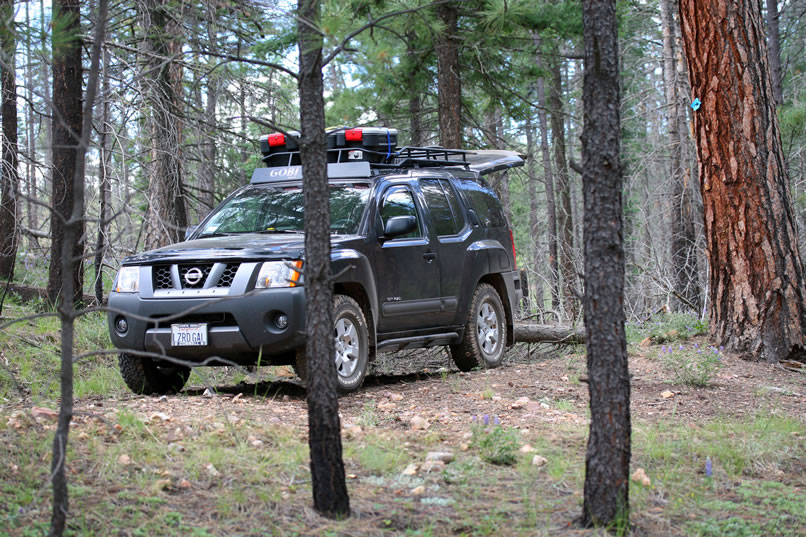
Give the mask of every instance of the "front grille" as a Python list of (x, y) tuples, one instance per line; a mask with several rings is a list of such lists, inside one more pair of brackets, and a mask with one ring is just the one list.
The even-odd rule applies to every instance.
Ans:
[(153, 268), (153, 287), (155, 290), (170, 289), (174, 288), (171, 276), (171, 266), (157, 266)]
[[(236, 274), (240, 265), (239, 263), (216, 264), (210, 263), (205, 264), (162, 265), (153, 266), (153, 290), (175, 290), (172, 274), (173, 267), (177, 267), (179, 278), (179, 289), (228, 288), (232, 286)], [(192, 270), (190, 281), (186, 278)], [(207, 286), (208, 279), (212, 279)]]
[(234, 278), (239, 266), (238, 264), (227, 264), (226, 268), (221, 275), (217, 284), (217, 287), (231, 287)]

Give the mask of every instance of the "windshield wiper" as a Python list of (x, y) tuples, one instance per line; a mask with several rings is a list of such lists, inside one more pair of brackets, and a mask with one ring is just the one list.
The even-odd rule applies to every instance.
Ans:
[(304, 230), (290, 229), (269, 229), (265, 230), (257, 230), (253, 233), (262, 234), (279, 234), (283, 233), (300, 234), (304, 233)]
[(212, 232), (208, 233), (204, 233), (198, 236), (199, 239), (203, 238), (218, 237), (229, 236), (237, 234), (238, 233), (220, 232)]

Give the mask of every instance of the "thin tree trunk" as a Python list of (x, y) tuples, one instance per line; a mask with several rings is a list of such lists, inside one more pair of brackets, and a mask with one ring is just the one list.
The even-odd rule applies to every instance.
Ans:
[(108, 207), (111, 194), (109, 175), (110, 154), (109, 145), (110, 103), (110, 96), (111, 90), (109, 82), (109, 52), (104, 46), (102, 106), (102, 115), (101, 119), (99, 147), (100, 152), (99, 167), (100, 176), (98, 233), (96, 238), (94, 263), (95, 269), (95, 297), (98, 304), (102, 304), (104, 292), (103, 285), (103, 264), (106, 250), (105, 241), (108, 231)]
[[(38, 226), (38, 213), (37, 206), (33, 201), (37, 196), (37, 185), (35, 161), (36, 160), (35, 145), (34, 117), (33, 102), (34, 96), (33, 92), (34, 82), (33, 78), (32, 32), (28, 30), (26, 34), (26, 67), (25, 71), (26, 97), (28, 101), (25, 108), (26, 112), (26, 152), (28, 161), (26, 165), (26, 192), (27, 196), (26, 203), (26, 214), (28, 229), (35, 230)], [(25, 8), (26, 28), (31, 28), (30, 11), (30, 2), (25, 2)], [(36, 239), (29, 238), (29, 244)]]
[(584, 308), (591, 419), (586, 461), (582, 523), (586, 526), (596, 525), (626, 527), (629, 523), (629, 471), (631, 451), (630, 391), (623, 303), (625, 268), (623, 241), (622, 174), (620, 160), (620, 114), (618, 32), (615, 0), (583, 0), (583, 17), (585, 60), (583, 97), (584, 106), (583, 153), (584, 241), (585, 277)]
[[(202, 158), (200, 174), (200, 183), (202, 210), (199, 211), (199, 220), (215, 207), (216, 171), (217, 146), (215, 134), (218, 128), (216, 116), (220, 82), (218, 77), (213, 70), (216, 60), (210, 56), (209, 61), (210, 72), (207, 85), (207, 99), (205, 107), (205, 115), (202, 123), (204, 146), (202, 153)], [(208, 2), (208, 19), (207, 23), (208, 45), (209, 51), (217, 52), (217, 34), (215, 20), (215, 7)]]
[(536, 168), (534, 156), (536, 152), (535, 135), (530, 113), (526, 119), (525, 125), (527, 145), (527, 168), (528, 182), (527, 191), (529, 198), (529, 234), (532, 257), (531, 263), (533, 276), (531, 278), (532, 290), (530, 294), (540, 316), (545, 309), (543, 282), (543, 254), (540, 242), (541, 233), (538, 217), (537, 185), (539, 181)]
[(437, 55), (438, 111), (441, 146), (448, 148), (462, 148), (461, 121), (461, 85), (458, 38), (458, 9), (453, 2), (440, 4), (437, 8), (437, 15), (445, 27), (444, 32), (437, 37), (436, 49)]
[(331, 518), (346, 517), (351, 513), (345, 479), (336, 388), (335, 345), (333, 334), (333, 286), (330, 265), (330, 227), (329, 192), (327, 176), (322, 64), (322, 35), (318, 31), (321, 14), (321, 0), (299, 0), (298, 7), (300, 21), (298, 26), (300, 67), (299, 79), (301, 136), (300, 141), (300, 154), (303, 171), (305, 230), (306, 351), (308, 364), (307, 393), (310, 460), (314, 507), (317, 512)]
[[(560, 307), (559, 270), (556, 205), (553, 170), (548, 139), (549, 124), (546, 112), (547, 104), (545, 89), (545, 79), (541, 76), (536, 81), (539, 126), (541, 135), (541, 151), (545, 178), (547, 207), (547, 233), (549, 256), (551, 295), (552, 310), (559, 312)], [(536, 61), (540, 69), (544, 67), (540, 51), (540, 36), (536, 32), (532, 34), (537, 50)]]
[(78, 260), (73, 266), (71, 293), (67, 294), (62, 288), (64, 278), (62, 272), (65, 265), (62, 255), (65, 238), (65, 224), (72, 214), (75, 196), (84, 194), (73, 192), (73, 178), (79, 141), (77, 137), (82, 130), (82, 110), (81, 106), (82, 76), (80, 26), (80, 2), (76, 0), (60, 0), (54, 4), (54, 28), (64, 25), (62, 37), (53, 40), (53, 110), (52, 153), (53, 157), (52, 176), (51, 255), (47, 288), (50, 302), (57, 305), (60, 297), (77, 305), (81, 302), (83, 285), (84, 222), (75, 223), (75, 240), (68, 243), (71, 248), (71, 256)]
[(674, 291), (677, 297), (677, 308), (691, 309), (693, 305), (696, 314), (700, 307), (700, 293), (696, 243), (695, 214), (690, 169), (684, 155), (688, 145), (688, 132), (686, 120), (686, 108), (683, 102), (685, 95), (680, 92), (681, 84), (678, 80), (678, 64), (684, 61), (679, 47), (677, 23), (674, 18), (675, 6), (671, 0), (662, 0), (660, 4), (663, 36), (663, 69), (670, 153), (670, 175), (672, 186), (672, 235), (670, 244)]
[[(44, 93), (45, 112), (42, 116), (42, 131), (46, 146), (45, 157), (44, 182), (43, 191), (48, 190), (48, 186), (52, 179), (53, 153), (53, 112), (54, 104), (51, 99), (51, 82), (49, 66), (52, 64), (52, 58), (46, 57), (47, 49), (47, 35), (46, 12), (44, 6), (44, 0), (40, 0), (40, 31), (41, 51), (42, 57), (40, 63), (40, 84)], [(47, 214), (45, 219), (52, 218), (52, 214)], [(40, 197), (38, 193), (34, 196), (38, 199)], [(52, 184), (49, 191), (53, 191)], [(34, 211), (38, 211), (35, 204)]]
[(720, 345), (751, 358), (774, 362), (786, 359), (804, 359), (804, 329), (806, 325), (803, 268), (798, 246), (787, 170), (785, 166), (761, 16), (761, 4), (753, 0), (739, 0), (729, 3), (718, 0), (680, 0), (680, 14), (692, 93), (702, 104), (694, 114), (694, 128), (704, 209), (705, 233), (709, 262), (709, 307), (711, 337)]
[(551, 113), (551, 129), (556, 169), (557, 189), (560, 200), (557, 218), (559, 241), (559, 264), (561, 269), (564, 307), (567, 318), (573, 322), (577, 315), (578, 309), (576, 290), (577, 285), (576, 270), (574, 263), (574, 230), (571, 199), (571, 188), (566, 157), (562, 81), (560, 63), (556, 60), (550, 65), (552, 87), (549, 93), (548, 102)]
[(780, 38), (778, 0), (766, 0), (767, 12), (767, 35), (769, 51), (769, 62), (772, 81), (772, 88), (775, 101), (779, 105), (783, 103), (783, 97), (781, 51)]
[[(74, 145), (75, 155), (73, 164), (70, 189), (73, 193), (71, 211), (64, 224), (64, 239), (62, 243), (61, 270), (64, 295), (68, 297), (74, 294), (72, 274), (81, 263), (73, 254), (73, 244), (81, 241), (81, 237), (84, 233), (84, 195), (85, 157), (92, 131), (92, 112), (97, 90), (100, 59), (106, 24), (107, 0), (100, 0), (85, 101), (86, 105), (80, 117), (78, 133), (80, 137)], [(64, 531), (69, 510), (69, 502), (66, 472), (66, 463), (69, 429), (73, 413), (73, 366), (74, 322), (77, 315), (72, 300), (63, 300), (58, 308), (61, 322), (61, 359), (60, 386), (61, 390), (60, 409), (52, 451), (51, 479), (53, 487), (53, 509), (49, 537), (61, 537)], [(69, 48), (75, 47), (80, 51), (79, 27), (77, 16), (74, 25), (68, 25), (67, 35), (72, 43)], [(67, 13), (78, 15), (78, 3), (61, 5), (54, 3), (60, 17)], [(81, 108), (82, 95), (80, 82), (74, 88), (77, 92), (59, 98), (65, 100), (71, 99)], [(71, 67), (80, 72), (81, 55), (68, 54), (61, 61), (78, 60), (78, 67)], [(54, 50), (54, 59), (60, 58), (62, 51)], [(54, 75), (62, 71), (54, 66)], [(54, 90), (58, 89), (54, 83)]]
[(173, 4), (165, 0), (144, 0), (141, 9), (145, 36), (144, 46), (147, 65), (153, 79), (149, 92), (152, 120), (152, 159), (148, 192), (149, 212), (147, 216), (146, 248), (155, 248), (182, 240), (188, 221), (181, 152), (182, 130), (181, 66), (175, 59), (181, 49), (180, 32), (176, 19), (179, 15), (173, 12)]
[(19, 190), (16, 73), (15, 57), (16, 53), (16, 31), (14, 23), (14, 8), (12, 0), (3, 0), (0, 4), (0, 74), (2, 90), (2, 103), (0, 107), (2, 112), (2, 169), (0, 175), (0, 231), (0, 268), (0, 278), (4, 281), (13, 280), (19, 237), (19, 206), (18, 202)]

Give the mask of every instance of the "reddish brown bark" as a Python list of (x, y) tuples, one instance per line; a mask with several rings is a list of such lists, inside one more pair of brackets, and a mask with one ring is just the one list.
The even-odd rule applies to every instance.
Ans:
[(694, 114), (694, 127), (703, 200), (706, 243), (709, 259), (709, 302), (711, 335), (718, 343), (752, 358), (773, 362), (788, 358), (804, 358), (804, 281), (776, 112), (759, 2), (750, 0), (680, 0), (680, 14), (693, 98), (699, 99), (703, 104)]

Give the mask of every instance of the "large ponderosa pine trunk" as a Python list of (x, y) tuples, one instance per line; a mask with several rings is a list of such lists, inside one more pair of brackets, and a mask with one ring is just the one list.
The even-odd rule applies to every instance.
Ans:
[[(81, 106), (82, 76), (80, 27), (80, 2), (76, 0), (61, 0), (54, 3), (53, 61), (52, 65), (53, 77), (52, 177), (51, 254), (47, 291), (48, 299), (55, 305), (62, 294), (62, 245), (64, 241), (65, 223), (72, 213), (74, 196), (73, 179), (76, 167), (76, 155), (79, 142), (77, 137), (82, 129), (82, 110)], [(84, 228), (83, 221), (76, 224), (75, 242), (72, 246), (72, 255), (78, 260), (73, 269), (72, 301), (79, 304), (83, 294), (83, 274)], [(62, 297), (67, 301), (72, 297)]]
[(617, 33), (616, 0), (584, 0), (583, 17), (585, 60), (583, 97), (584, 105), (584, 125), (582, 139), (583, 176), (585, 287), (583, 304), (585, 321), (591, 421), (587, 451), (582, 521), (585, 526), (624, 523), (629, 522), (629, 470), (631, 451), (630, 395), (623, 302), (625, 267), (623, 243), (622, 177), (620, 162), (620, 102)]
[(320, 0), (300, 0), (298, 5), (300, 69), (299, 78), (301, 135), (300, 142), (300, 154), (303, 171), (305, 234), (306, 351), (308, 363), (307, 393), (310, 460), (314, 507), (317, 512), (328, 517), (346, 517), (350, 511), (342, 454), (341, 434), (336, 386), (335, 347), (333, 332), (333, 290), (330, 265), (330, 217), (327, 172), (322, 66), (322, 35), (319, 31), (321, 8)]
[(0, 76), (2, 80), (2, 171), (0, 171), (0, 231), (0, 280), (13, 280), (19, 236), (18, 220), (19, 216), (18, 197), (19, 192), (18, 163), (18, 151), (15, 62), (16, 42), (16, 32), (14, 26), (14, 9), (12, 0), (4, 0), (0, 5)]
[(752, 0), (680, 0), (680, 12), (693, 99), (703, 103), (694, 114), (694, 126), (704, 211), (705, 236), (709, 261), (709, 305), (711, 334), (718, 344), (752, 358), (772, 362), (789, 358), (804, 359), (804, 281), (787, 177), (761, 19), (760, 2)]

